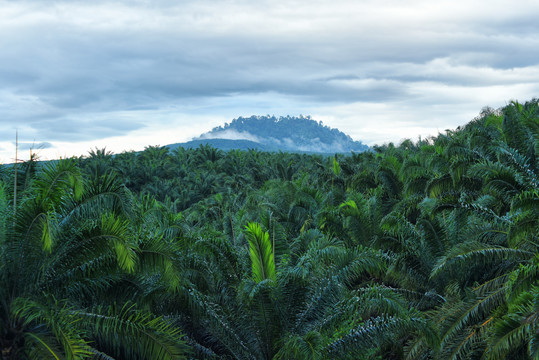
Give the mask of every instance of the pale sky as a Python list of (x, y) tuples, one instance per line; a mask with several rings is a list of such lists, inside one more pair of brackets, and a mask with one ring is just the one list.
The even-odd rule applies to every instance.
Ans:
[(539, 1), (469, 1), (317, 0), (139, 1), (0, 1), (0, 162), (11, 162), (14, 157), (15, 129), (19, 132), (20, 159), (27, 159), (30, 145), (37, 149), (42, 159), (81, 155), (96, 147), (113, 151), (140, 150), (149, 145), (163, 145), (186, 141), (240, 116), (263, 115), (309, 115), (370, 145), (434, 135), (467, 123), (486, 106), (498, 108), (513, 100), (525, 101), (539, 96)]

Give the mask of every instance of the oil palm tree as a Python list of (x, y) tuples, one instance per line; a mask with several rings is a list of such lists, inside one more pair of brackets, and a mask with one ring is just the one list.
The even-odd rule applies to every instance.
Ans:
[(120, 357), (125, 358), (163, 358), (172, 359), (184, 357), (186, 349), (178, 329), (166, 320), (138, 307), (128, 296), (104, 296), (113, 286), (145, 264), (141, 263), (143, 249), (133, 236), (130, 221), (131, 196), (124, 188), (106, 175), (86, 183), (72, 160), (61, 160), (46, 164), (35, 176), (15, 209), (12, 200), (5, 191), (1, 191), (2, 221), (0, 240), (0, 298), (0, 344), (3, 359), (19, 359), (64, 358), (71, 359)]

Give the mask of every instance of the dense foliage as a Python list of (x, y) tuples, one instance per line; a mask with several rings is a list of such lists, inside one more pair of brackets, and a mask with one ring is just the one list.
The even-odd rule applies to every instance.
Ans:
[(12, 166), (1, 167), (0, 206), (0, 345), (3, 359), (80, 358), (109, 359), (518, 359), (539, 358), (539, 100), (522, 104), (514, 102), (499, 110), (486, 109), (465, 127), (426, 140), (374, 147), (374, 151), (335, 157), (251, 150), (224, 152), (206, 145), (195, 149), (150, 147), (140, 153), (111, 154), (97, 148), (84, 158), (40, 164), (33, 161), (18, 166), (16, 202)]

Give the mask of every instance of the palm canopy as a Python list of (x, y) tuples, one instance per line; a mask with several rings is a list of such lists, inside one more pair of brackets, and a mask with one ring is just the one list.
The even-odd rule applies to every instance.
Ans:
[[(41, 166), (37, 162), (20, 166), (16, 185), (7, 166), (0, 173), (0, 343), (3, 358), (128, 358), (317, 359), (464, 359), (538, 358), (537, 333), (539, 202), (539, 101), (513, 102), (501, 110), (486, 109), (468, 125), (428, 139), (378, 146), (366, 153), (328, 157), (249, 150), (224, 152), (208, 147), (170, 151), (163, 147), (150, 147), (138, 154), (126, 153), (113, 156), (99, 149), (82, 159), (54, 162)], [(19, 190), (16, 203), (11, 195), (13, 185)]]
[(140, 262), (140, 245), (131, 234), (131, 194), (108, 175), (85, 181), (73, 159), (47, 163), (27, 184), (17, 202), (17, 208), (13, 208), (13, 200), (1, 185), (2, 222), (0, 244), (0, 296), (1, 300), (0, 333), (2, 357), (6, 359), (25, 359), (55, 358), (78, 359), (94, 357), (99, 354), (132, 358), (181, 358), (186, 350), (177, 329), (163, 319), (138, 309), (133, 305), (118, 309), (116, 303), (129, 301), (129, 295), (108, 300), (100, 307), (96, 306), (108, 289), (143, 266)]

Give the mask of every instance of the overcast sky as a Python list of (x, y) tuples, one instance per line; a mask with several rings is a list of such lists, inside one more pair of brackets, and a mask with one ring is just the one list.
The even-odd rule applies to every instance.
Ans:
[[(261, 115), (309, 115), (370, 145), (430, 135), (465, 124), (487, 106), (498, 108), (513, 100), (526, 101), (539, 95), (539, 1), (439, 1), (381, 0), (371, 1), (315, 0), (177, 1), (0, 1), (0, 162), (13, 161), (15, 132), (18, 127), (20, 149), (39, 148), (41, 158), (46, 159), (85, 154), (92, 148), (104, 147), (115, 152), (186, 141), (240, 116)], [(19, 157), (29, 158), (25, 149)]]

